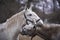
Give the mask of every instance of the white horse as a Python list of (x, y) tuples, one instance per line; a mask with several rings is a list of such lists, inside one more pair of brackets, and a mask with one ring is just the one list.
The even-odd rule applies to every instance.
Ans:
[[(26, 10), (25, 9), (22, 11), (14, 15), (11, 18), (7, 19), (7, 21), (5, 23), (0, 24), (1, 26), (0, 26), (0, 40), (17, 40), (16, 38), (17, 38), (18, 35), (19, 33), (24, 33), (23, 30), (25, 28), (25, 29), (29, 29), (29, 30), (34, 27), (34, 24), (36, 24), (39, 23), (40, 25), (43, 24), (43, 21), (42, 20), (40, 20), (40, 18), (37, 16), (37, 14), (31, 10), (31, 8), (28, 9)], [(23, 25), (26, 24), (25, 27), (22, 29), (22, 27)], [(26, 24), (26, 21), (28, 24)], [(25, 17), (24, 14), (25, 14)], [(25, 31), (26, 32), (26, 30)], [(28, 20), (27, 20), (28, 19)], [(30, 21), (29, 21), (30, 20)], [(33, 22), (33, 23), (32, 22)]]
[[(43, 21), (40, 19), (40, 17), (37, 16), (37, 14), (35, 12), (32, 12), (32, 7), (33, 5), (31, 4), (30, 8), (25, 12), (26, 13), (25, 15), (26, 15), (26, 20), (27, 20), (28, 24), (24, 25), (24, 27), (22, 29), (23, 29), (22, 31), (24, 32), (24, 34), (28, 34), (28, 35), (32, 33), (28, 32), (35, 27), (34, 26), (39, 25), (40, 26), (43, 25)], [(28, 13), (28, 12), (30, 12)], [(32, 13), (31, 13), (32, 12)], [(30, 14), (29, 14), (30, 13)], [(28, 17), (29, 16), (29, 17)]]

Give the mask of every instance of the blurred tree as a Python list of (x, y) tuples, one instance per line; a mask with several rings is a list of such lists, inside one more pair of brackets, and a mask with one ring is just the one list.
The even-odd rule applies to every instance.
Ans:
[[(34, 6), (33, 7), (34, 10), (33, 11), (35, 11), (42, 19), (48, 18), (49, 19), (49, 22), (51, 21), (52, 22), (54, 21), (54, 22), (56, 22), (56, 20), (59, 22), (60, 22), (59, 20), (60, 20), (60, 18), (58, 20), (57, 17), (60, 17), (59, 14), (60, 12), (59, 11), (60, 9), (58, 9), (55, 6), (57, 6), (57, 5), (55, 5), (56, 4), (56, 2), (54, 2), (54, 5), (55, 5), (54, 8), (56, 8), (56, 9), (54, 9), (55, 12), (51, 13), (51, 15), (44, 14), (44, 13), (47, 9), (49, 9), (49, 7), (52, 8), (50, 7), (50, 3), (48, 2), (46, 3), (47, 5), (46, 8), (43, 8), (44, 6), (42, 6), (44, 4), (41, 2), (42, 0), (27, 0), (26, 2), (25, 0), (0, 0), (0, 23), (2, 23), (5, 22), (7, 19), (11, 17), (11, 16), (24, 9), (24, 7), (27, 4), (28, 9), (30, 7), (31, 2), (33, 3)], [(39, 4), (38, 6), (40, 6), (40, 8), (43, 8), (42, 10), (46, 10), (44, 12), (40, 10), (39, 7), (36, 8), (36, 5)], [(21, 1), (23, 2), (23, 4), (20, 3)], [(60, 3), (60, 0), (57, 0)], [(56, 1), (56, 0), (53, 0), (53, 1)], [(53, 10), (50, 10), (50, 11), (53, 11)], [(52, 6), (53, 4), (51, 3)], [(43, 0), (44, 2), (45, 0)], [(49, 12), (49, 10), (47, 12)], [(55, 20), (53, 20), (55, 18)], [(25, 1), (25, 4), (24, 1)], [(39, 3), (40, 2), (40, 3)], [(48, 13), (49, 14), (49, 13)], [(51, 19), (51, 20), (50, 20)], [(52, 20), (53, 20), (53, 21)]]

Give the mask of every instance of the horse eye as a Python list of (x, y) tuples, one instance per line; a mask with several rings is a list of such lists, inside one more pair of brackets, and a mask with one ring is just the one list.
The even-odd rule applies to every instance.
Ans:
[(32, 16), (32, 14), (29, 14), (29, 16)]

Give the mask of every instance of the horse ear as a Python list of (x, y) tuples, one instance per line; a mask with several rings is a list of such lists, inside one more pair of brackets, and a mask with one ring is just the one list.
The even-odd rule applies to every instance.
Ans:
[(27, 10), (27, 7), (26, 4), (24, 10)]
[(28, 8), (27, 9), (28, 11)]
[(24, 10), (28, 10), (27, 6), (26, 4)]
[(29, 9), (32, 10), (33, 5), (32, 2)]

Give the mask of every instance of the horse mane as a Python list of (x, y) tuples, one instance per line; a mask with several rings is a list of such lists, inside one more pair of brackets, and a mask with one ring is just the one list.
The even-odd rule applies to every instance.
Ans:
[(8, 19), (7, 20), (5, 23), (2, 24), (5, 25), (7, 27), (10, 25), (12, 25), (16, 23), (18, 20), (20, 16), (20, 18), (23, 17), (24, 19), (24, 14), (22, 14), (26, 11), (24, 10), (20, 11), (22, 12), (17, 13)]
[(22, 11), (18, 13), (17, 13), (10, 18), (6, 20), (8, 21), (8, 22), (12, 20), (20, 15), (20, 16), (25, 14), (22, 14), (26, 11), (24, 10)]

